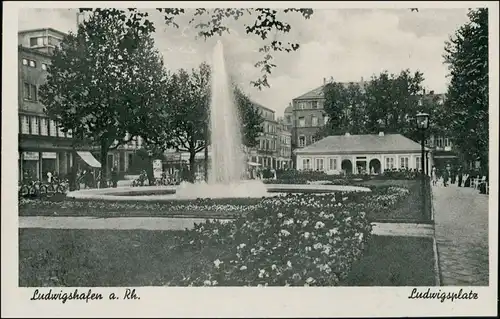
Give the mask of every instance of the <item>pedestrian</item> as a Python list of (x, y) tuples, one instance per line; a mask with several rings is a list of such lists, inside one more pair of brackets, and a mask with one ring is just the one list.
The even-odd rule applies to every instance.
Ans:
[(431, 172), (432, 184), (434, 186), (438, 185), (437, 184), (437, 179), (438, 181), (437, 174), (437, 170), (435, 166), (433, 165)]
[(50, 184), (52, 181), (52, 174), (49, 170), (47, 173), (47, 182)]
[(111, 173), (112, 185), (113, 188), (117, 188), (118, 174), (116, 168), (116, 166), (115, 165), (112, 169)]
[(449, 179), (450, 179), (450, 166), (448, 165), (444, 171), (443, 176), (443, 186), (446, 187), (447, 187)]
[(458, 187), (462, 187), (463, 177), (463, 171), (462, 166), (459, 166), (458, 170), (457, 168), (458, 182)]

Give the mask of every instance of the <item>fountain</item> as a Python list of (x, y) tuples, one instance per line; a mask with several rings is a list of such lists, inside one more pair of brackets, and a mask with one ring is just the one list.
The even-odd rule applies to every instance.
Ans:
[(211, 80), (210, 122), (211, 132), (211, 166), (209, 173), (208, 183), (203, 182), (194, 184), (188, 183), (182, 183), (175, 194), (177, 198), (200, 198), (207, 197), (211, 198), (222, 197), (257, 197), (268, 196), (267, 187), (259, 180), (244, 180), (246, 169), (246, 161), (242, 146), (242, 136), (240, 118), (233, 96), (226, 69), (222, 42), (219, 40), (214, 48), (212, 61)]
[(316, 192), (357, 191), (370, 192), (368, 188), (353, 186), (331, 185), (279, 185), (265, 184), (259, 180), (245, 180), (246, 165), (244, 152), (242, 148), (242, 136), (240, 118), (232, 94), (232, 87), (229, 82), (226, 70), (222, 43), (218, 41), (214, 49), (211, 74), (211, 93), (210, 114), (211, 136), (211, 165), (208, 182), (191, 183), (183, 182), (178, 187), (164, 186), (129, 187), (80, 190), (68, 193), (68, 198), (90, 199), (120, 201), (130, 201), (187, 200), (199, 198), (258, 198), (266, 196), (274, 196), (284, 193), (311, 191)]

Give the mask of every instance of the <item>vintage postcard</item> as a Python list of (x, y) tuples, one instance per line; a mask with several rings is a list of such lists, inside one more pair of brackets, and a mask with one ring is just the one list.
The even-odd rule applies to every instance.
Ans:
[(96, 316), (157, 317), (330, 317), (497, 316), (498, 201), (498, 3), (494, 2), (129, 2), (80, 2), (5, 2), (3, 14), (2, 157), (2, 317)]

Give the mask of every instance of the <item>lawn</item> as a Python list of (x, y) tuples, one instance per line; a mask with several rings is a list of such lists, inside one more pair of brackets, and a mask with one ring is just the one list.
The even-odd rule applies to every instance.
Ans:
[(351, 286), (436, 286), (434, 268), (433, 242), (432, 238), (405, 237), (373, 236), (361, 260), (355, 264), (347, 280), (346, 285)]
[(422, 189), (420, 180), (369, 180), (371, 181), (360, 182), (359, 184), (367, 187), (374, 186), (398, 186), (406, 188), (410, 191), (408, 196), (399, 202), (394, 209), (376, 212), (379, 214), (372, 214), (371, 219), (378, 222), (390, 222), (421, 223), (432, 223), (431, 218), (431, 192), (428, 183), (425, 192), (426, 199), (425, 212), (426, 213), (422, 214)]
[[(195, 271), (201, 267), (213, 267), (213, 259), (228, 248), (221, 245), (196, 249), (173, 249), (177, 242), (176, 236), (184, 232), (133, 230), (67, 230), (45, 229), (19, 229), (19, 283), (20, 287), (50, 286), (162, 286), (184, 271)], [(385, 237), (373, 236), (361, 260), (355, 264), (344, 286), (397, 286), (434, 285), (434, 277), (432, 247), (432, 241), (428, 239), (400, 237)]]

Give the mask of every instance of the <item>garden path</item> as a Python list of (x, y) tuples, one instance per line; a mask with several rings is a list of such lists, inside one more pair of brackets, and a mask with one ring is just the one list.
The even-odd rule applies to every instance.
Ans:
[[(140, 217), (99, 218), (91, 217), (57, 217), (32, 216), (28, 217), (19, 217), (19, 228), (42, 228), (65, 229), (114, 229), (118, 230), (133, 229), (156, 230), (182, 230), (193, 227), (194, 223), (199, 223), (205, 220), (201, 218), (184, 218)], [(377, 235), (394, 236), (405, 236), (432, 237), (434, 232), (431, 225), (415, 224), (381, 223), (373, 223), (373, 234)]]
[(480, 194), (477, 190), (453, 186), (447, 187), (438, 186), (432, 188), (433, 196), (435, 227), (435, 234), (438, 250), (442, 280), (442, 284), (446, 286), (487, 286), (489, 281), (488, 220), (488, 196)]

